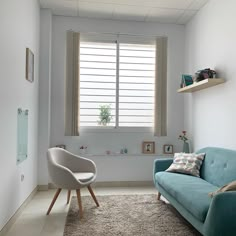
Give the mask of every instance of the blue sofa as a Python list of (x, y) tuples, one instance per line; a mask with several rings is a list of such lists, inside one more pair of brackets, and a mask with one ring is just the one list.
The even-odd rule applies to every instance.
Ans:
[(217, 194), (212, 198), (208, 197), (208, 193), (216, 190), (220, 187), (232, 181), (236, 180), (236, 151), (221, 148), (211, 147), (200, 149), (197, 153), (206, 153), (200, 172), (200, 178), (182, 174), (166, 172), (165, 171), (172, 163), (174, 159), (157, 159), (154, 163), (154, 183), (159, 193), (165, 197), (177, 210), (180, 214), (196, 228), (199, 232), (205, 236), (236, 236), (236, 191), (231, 191)]

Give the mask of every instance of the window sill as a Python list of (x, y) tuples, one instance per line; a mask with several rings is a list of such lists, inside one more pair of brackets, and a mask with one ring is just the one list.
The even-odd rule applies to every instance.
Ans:
[(81, 126), (80, 131), (81, 134), (86, 133), (153, 133), (154, 131), (155, 130), (151, 127), (117, 127), (119, 128), (113, 127), (82, 127)]
[(121, 158), (125, 157), (123, 158), (134, 157), (147, 157), (151, 156), (149, 157), (164, 158), (169, 158), (173, 157), (174, 154), (139, 154), (141, 153), (137, 154), (114, 154), (116, 153), (108, 154), (92, 154), (86, 153), (88, 154), (78, 154), (85, 157), (117, 157)]

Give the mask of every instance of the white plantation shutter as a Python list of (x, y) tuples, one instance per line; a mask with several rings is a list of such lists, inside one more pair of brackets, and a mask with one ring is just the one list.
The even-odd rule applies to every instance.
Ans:
[(99, 118), (99, 107), (102, 105), (110, 105), (112, 110), (112, 119), (108, 126), (115, 126), (116, 93), (116, 43), (107, 43), (85, 42), (81, 42), (80, 45), (80, 126), (97, 126)]
[(119, 71), (119, 126), (136, 127), (153, 127), (154, 121), (154, 98), (155, 76), (155, 45), (131, 44), (120, 44)]

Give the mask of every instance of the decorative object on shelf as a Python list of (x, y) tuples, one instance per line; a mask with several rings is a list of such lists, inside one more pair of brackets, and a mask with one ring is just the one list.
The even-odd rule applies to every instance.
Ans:
[(163, 153), (166, 154), (173, 154), (173, 145), (172, 145), (167, 144), (163, 145)]
[(87, 150), (87, 146), (82, 146), (84, 145), (80, 146), (80, 154), (85, 154)]
[(99, 118), (100, 120), (98, 122), (99, 125), (101, 125), (105, 126), (110, 123), (112, 119), (111, 110), (111, 105), (100, 105), (99, 110), (100, 111)]
[(211, 68), (205, 68), (207, 69), (199, 70), (195, 73), (195, 76), (194, 81), (197, 82), (201, 81), (205, 79), (212, 78), (216, 78), (216, 73), (215, 71), (210, 69)]
[(110, 150), (106, 150), (106, 154), (109, 155), (111, 154), (111, 151)]
[(66, 149), (66, 145), (62, 144), (58, 144), (60, 145), (56, 145), (56, 147), (64, 149)]
[(27, 80), (31, 82), (35, 81), (34, 80), (34, 55), (32, 51), (28, 48), (26, 48), (26, 69), (25, 73), (26, 79)]
[(26, 158), (27, 160), (28, 152), (28, 118), (29, 110), (23, 110), (22, 108), (18, 108), (17, 113), (17, 164), (19, 164), (25, 160)]
[(188, 86), (192, 84), (193, 84), (193, 76), (192, 75), (182, 74), (182, 78), (180, 87), (182, 88), (186, 86)]
[(128, 153), (128, 149), (126, 147), (123, 149), (123, 153), (126, 154)]
[(183, 141), (183, 152), (185, 153), (189, 153), (189, 143), (187, 142), (188, 140), (187, 135), (186, 137), (187, 131), (182, 131), (182, 135), (181, 133), (178, 138), (179, 139)]
[(183, 145), (183, 152), (186, 153), (190, 153), (189, 147), (189, 143), (188, 142), (184, 142)]
[(128, 154), (128, 150), (125, 146), (125, 148), (121, 148), (119, 154)]
[(145, 141), (142, 143), (142, 153), (147, 154), (154, 154), (155, 152), (155, 142)]

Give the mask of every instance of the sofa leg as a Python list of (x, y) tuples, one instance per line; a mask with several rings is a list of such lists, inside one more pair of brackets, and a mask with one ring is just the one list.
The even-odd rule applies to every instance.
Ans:
[(157, 200), (160, 200), (161, 194), (162, 193), (158, 192)]

